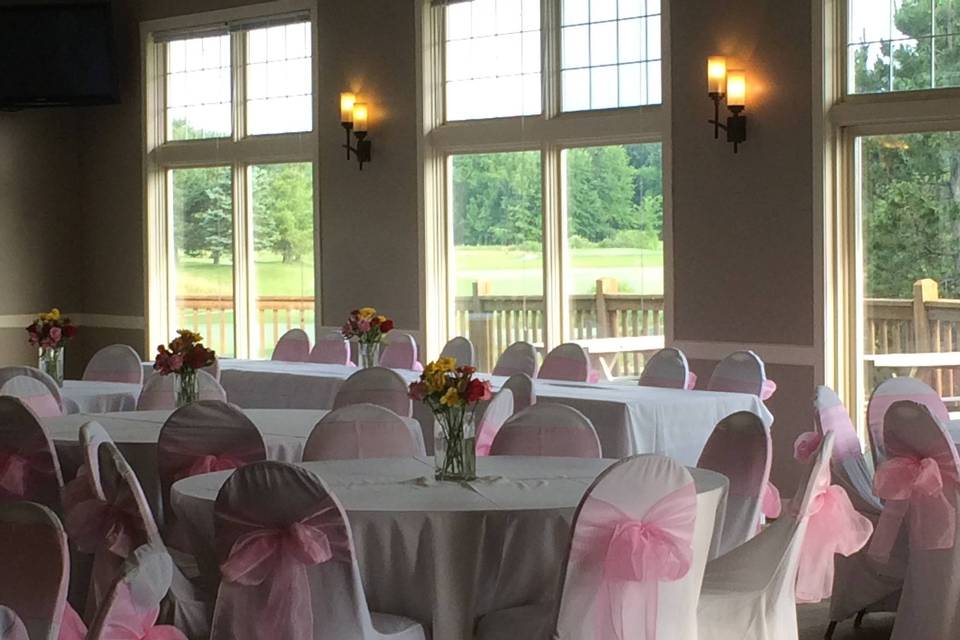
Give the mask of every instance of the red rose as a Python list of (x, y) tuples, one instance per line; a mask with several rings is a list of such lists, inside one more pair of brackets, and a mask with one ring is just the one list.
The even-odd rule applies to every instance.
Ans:
[(426, 384), (422, 382), (413, 382), (409, 388), (409, 397), (416, 401), (423, 401), (427, 396)]
[(77, 332), (77, 328), (73, 325), (67, 325), (63, 327), (63, 335), (67, 338), (72, 338), (76, 336)]
[(482, 400), (488, 400), (491, 396), (489, 382), (474, 379), (470, 382), (466, 394), (468, 403), (473, 403)]
[(380, 325), (380, 329), (381, 333), (387, 333), (394, 328), (394, 322), (390, 319), (385, 319)]

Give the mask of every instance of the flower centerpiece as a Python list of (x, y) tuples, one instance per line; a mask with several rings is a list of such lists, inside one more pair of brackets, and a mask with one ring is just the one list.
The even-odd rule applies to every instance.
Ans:
[(156, 359), (153, 368), (161, 375), (168, 375), (172, 374), (176, 376), (176, 403), (178, 408), (199, 400), (199, 384), (197, 371), (215, 363), (216, 353), (202, 344), (203, 336), (188, 330), (178, 330), (178, 336), (167, 345), (158, 346)]
[(475, 411), (479, 401), (491, 399), (490, 383), (475, 377), (476, 368), (468, 366), (456, 367), (456, 359), (447, 357), (428, 363), (418, 381), (411, 384), (409, 390), (411, 398), (427, 404), (435, 415), (435, 457), (436, 479), (441, 480), (469, 480), (476, 478), (475, 429)]
[(39, 368), (53, 378), (59, 386), (63, 386), (63, 352), (66, 341), (74, 337), (77, 332), (76, 326), (71, 323), (70, 319), (62, 315), (59, 309), (53, 308), (49, 312), (39, 314), (35, 320), (26, 329), (29, 343), (39, 349)]
[(394, 325), (392, 320), (382, 315), (378, 315), (375, 308), (369, 307), (364, 307), (351, 312), (341, 331), (342, 335), (348, 339), (356, 338), (359, 344), (359, 358), (361, 368), (368, 368), (378, 366), (381, 346), (386, 334), (392, 330)]

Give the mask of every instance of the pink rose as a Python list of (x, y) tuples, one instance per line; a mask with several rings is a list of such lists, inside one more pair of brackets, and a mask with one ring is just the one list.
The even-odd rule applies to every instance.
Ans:
[(183, 364), (183, 358), (180, 354), (175, 354), (169, 358), (168, 363), (169, 369), (173, 372), (177, 372), (182, 368)]
[(358, 329), (360, 333), (366, 333), (370, 331), (371, 325), (369, 320), (364, 319), (358, 322)]
[(802, 464), (806, 464), (810, 463), (813, 456), (819, 449), (822, 442), (822, 436), (816, 432), (805, 432), (796, 439), (794, 446), (794, 458)]
[(50, 329), (49, 333), (49, 337), (51, 341), (55, 344), (60, 342), (62, 336), (62, 332), (61, 328), (55, 326)]

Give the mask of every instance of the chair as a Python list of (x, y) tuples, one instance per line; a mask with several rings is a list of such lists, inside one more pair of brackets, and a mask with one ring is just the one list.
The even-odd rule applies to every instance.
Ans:
[(131, 553), (96, 616), (86, 637), (90, 640), (115, 640), (119, 638), (148, 638), (152, 640), (187, 640), (186, 635), (176, 627), (156, 624), (160, 611), (160, 605), (171, 586), (174, 573), (172, 560), (163, 548), (143, 545)]
[(568, 406), (555, 403), (541, 403), (532, 406), (516, 414), (505, 422), (493, 441), (490, 450), (490, 455), (505, 455), (598, 458), (602, 457), (598, 436), (590, 420), (577, 410)]
[(674, 348), (665, 348), (657, 352), (646, 361), (639, 382), (639, 386), (690, 390), (694, 388), (697, 380), (696, 375), (690, 371), (686, 356), (682, 351)]
[(741, 393), (755, 395), (764, 400), (769, 399), (776, 390), (776, 383), (766, 377), (765, 365), (758, 355), (752, 351), (737, 351), (729, 355), (720, 362), (714, 370), (708, 385), (708, 389), (714, 391)]
[(301, 362), (307, 362), (311, 351), (310, 339), (307, 333), (303, 330), (299, 328), (294, 328), (289, 330), (280, 337), (276, 344), (271, 357), (272, 361)]
[(707, 559), (709, 527), (697, 528), (697, 492), (689, 470), (667, 457), (644, 455), (625, 459), (606, 469), (587, 491), (574, 516), (571, 541), (560, 584), (559, 601), (492, 612), (478, 620), (476, 640), (550, 640), (613, 640), (632, 638), (686, 640), (697, 637), (696, 610), (700, 577)]
[[(345, 512), (322, 480), (305, 469), (276, 461), (251, 464), (235, 472), (220, 489), (214, 508), (215, 540), (221, 567), (222, 579), (214, 614), (211, 640), (251, 640), (269, 638), (292, 640), (426, 640), (422, 625), (408, 619), (369, 611), (357, 567), (352, 536)], [(279, 491), (285, 499), (276, 500)]]
[(512, 344), (500, 355), (493, 370), (493, 375), (502, 376), (513, 376), (517, 374), (524, 374), (532, 378), (537, 377), (538, 365), (536, 348), (528, 342), (519, 341)]
[(0, 502), (28, 500), (42, 504), (56, 511), (61, 510), (61, 492), (64, 482), (56, 450), (46, 431), (32, 411), (16, 397), (0, 396)]
[(54, 417), (63, 415), (63, 407), (50, 391), (48, 387), (36, 378), (25, 376), (17, 376), (9, 379), (0, 386), (0, 396), (6, 396), (20, 399), (38, 418)]
[(475, 450), (477, 456), (490, 456), (491, 445), (504, 424), (514, 413), (514, 400), (512, 391), (505, 387), (494, 396), (487, 406), (476, 428)]
[(338, 333), (332, 333), (317, 341), (310, 354), (308, 360), (314, 363), (343, 365), (346, 366), (354, 366), (351, 360), (350, 353), (350, 345), (348, 340)]
[(380, 366), (386, 368), (422, 371), (422, 366), (419, 361), (417, 345), (413, 337), (408, 334), (400, 333), (391, 338), (381, 354), (380, 361)]
[(723, 555), (746, 542), (758, 533), (762, 516), (777, 517), (780, 510), (779, 494), (771, 487), (769, 479), (772, 461), (772, 444), (770, 434), (759, 417), (750, 412), (742, 411), (730, 415), (717, 424), (706, 444), (697, 463), (697, 467), (714, 471), (726, 476), (730, 481), (726, 512), (718, 547), (711, 556)]
[(440, 357), (451, 357), (455, 359), (457, 366), (476, 366), (475, 348), (470, 340), (461, 336), (453, 338), (446, 343), (441, 352)]
[(874, 483), (877, 496), (884, 500), (884, 509), (869, 550), (870, 555), (882, 559), (888, 557), (897, 539), (902, 535), (908, 539), (908, 553), (903, 588), (891, 639), (900, 640), (919, 638), (960, 638), (960, 619), (957, 615), (957, 602), (960, 595), (960, 530), (957, 526), (957, 510), (960, 505), (960, 462), (955, 445), (941, 422), (927, 406), (911, 401), (897, 401), (886, 411), (883, 423), (883, 441), (887, 459), (877, 467)]
[(405, 381), (399, 374), (386, 368), (379, 367), (360, 370), (348, 377), (341, 385), (334, 400), (333, 410), (354, 404), (370, 403), (386, 408), (403, 417), (412, 417), (412, 404)]
[[(36, 379), (43, 383), (55, 400), (60, 413), (51, 413), (51, 415), (62, 415), (64, 405), (62, 395), (60, 388), (54, 379), (44, 372), (33, 367), (15, 366), (0, 367), (0, 387), (10, 380), (17, 377), (23, 376)], [(47, 412), (53, 412), (50, 408)]]
[(327, 414), (313, 428), (304, 449), (303, 461), (402, 457), (406, 458), (426, 455), (422, 431), (419, 427), (413, 428), (398, 415), (389, 409), (369, 403), (346, 405)]
[(104, 347), (97, 351), (88, 363), (81, 378), (86, 381), (96, 381), (137, 384), (143, 385), (143, 368), (140, 356), (132, 347), (122, 344), (115, 344)]
[(591, 382), (591, 366), (586, 350), (578, 344), (572, 343), (566, 343), (560, 345), (548, 353), (544, 359), (538, 374), (538, 379), (545, 379), (562, 381)]
[(22, 621), (13, 610), (4, 606), (0, 606), (0, 640), (29, 640), (25, 626)]
[(793, 509), (783, 515), (753, 538), (730, 552), (708, 563), (701, 591), (697, 614), (701, 628), (710, 631), (710, 640), (794, 640), (798, 639), (796, 604), (796, 585), (803, 541), (807, 526), (809, 512), (816, 496), (818, 483), (828, 470), (834, 435), (829, 434), (823, 439), (812, 465), (806, 467), (807, 476), (801, 486)]
[(214, 362), (210, 365), (201, 369), (208, 374), (213, 377), (213, 379), (219, 383), (221, 378), (221, 370), (220, 361), (219, 357), (215, 357)]
[[(174, 373), (166, 376), (156, 375), (149, 378), (144, 386), (138, 401), (137, 411), (156, 410), (168, 410), (176, 408), (176, 382)], [(205, 370), (199, 370), (197, 374), (199, 389), (199, 400), (227, 401), (226, 392), (217, 380)]]
[(240, 409), (224, 402), (212, 400), (203, 400), (177, 409), (167, 419), (159, 433), (157, 449), (157, 458), (163, 505), (163, 521), (168, 528), (173, 523), (173, 512), (170, 502), (170, 488), (175, 481), (187, 477), (211, 472), (238, 468), (246, 464), (267, 459), (266, 447), (260, 431)]
[(536, 403), (536, 397), (533, 380), (527, 373), (517, 373), (510, 376), (504, 383), (501, 389), (509, 389), (512, 393), (514, 404), (514, 413), (519, 412)]
[(870, 442), (875, 465), (879, 465), (885, 458), (883, 435), (884, 416), (891, 405), (902, 400), (909, 400), (926, 406), (934, 417), (944, 424), (949, 423), (949, 414), (943, 401), (935, 390), (919, 379), (908, 377), (887, 379), (875, 388), (868, 402), (867, 413), (868, 430), (870, 435)]

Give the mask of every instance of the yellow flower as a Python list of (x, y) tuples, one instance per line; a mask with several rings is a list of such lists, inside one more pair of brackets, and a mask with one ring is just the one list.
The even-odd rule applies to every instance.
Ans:
[(358, 314), (361, 319), (368, 319), (372, 317), (376, 314), (376, 309), (371, 307), (365, 307), (358, 310)]
[(438, 359), (435, 364), (438, 370), (444, 372), (450, 372), (456, 370), (456, 359), (452, 357), (444, 357)]
[(441, 399), (440, 403), (449, 407), (453, 407), (460, 404), (460, 397), (458, 392), (456, 388), (451, 387)]
[(59, 320), (61, 316), (61, 311), (57, 308), (52, 308), (48, 315), (48, 319), (54, 321)]
[(381, 324), (386, 321), (386, 317), (382, 315), (377, 315), (376, 318), (375, 318), (378, 323)]

